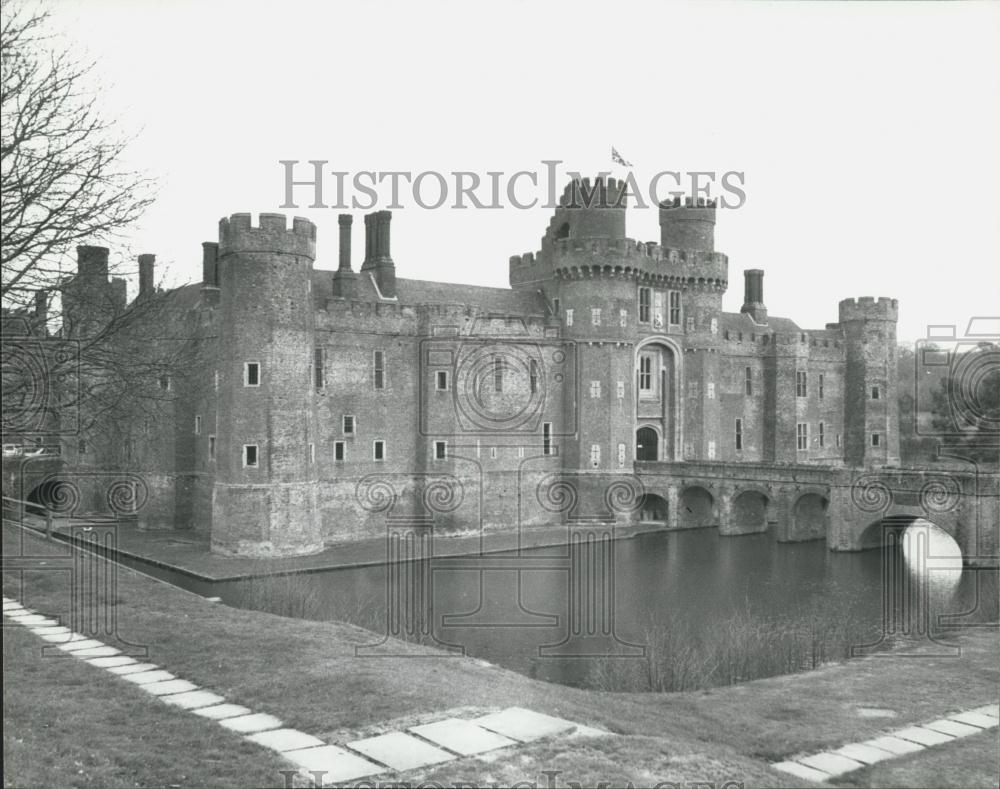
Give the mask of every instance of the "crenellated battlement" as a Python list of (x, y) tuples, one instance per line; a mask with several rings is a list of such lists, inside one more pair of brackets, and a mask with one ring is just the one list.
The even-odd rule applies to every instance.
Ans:
[(567, 209), (616, 208), (625, 209), (627, 197), (627, 182), (608, 177), (596, 177), (592, 182), (590, 178), (574, 179), (567, 184), (559, 201), (559, 206)]
[(887, 321), (896, 322), (898, 318), (898, 300), (886, 297), (879, 297), (877, 300), (873, 297), (846, 298), (838, 303), (840, 323), (851, 321)]
[(219, 257), (236, 252), (254, 252), (297, 255), (315, 259), (316, 237), (316, 226), (310, 220), (300, 217), (293, 217), (291, 229), (287, 226), (287, 215), (274, 213), (260, 213), (257, 227), (252, 224), (251, 213), (236, 213), (227, 218), (222, 218), (219, 223)]

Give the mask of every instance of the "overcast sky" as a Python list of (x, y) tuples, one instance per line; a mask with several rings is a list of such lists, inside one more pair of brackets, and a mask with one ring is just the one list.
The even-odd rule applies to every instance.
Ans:
[[(923, 337), (926, 324), (959, 324), (959, 335), (971, 316), (1000, 314), (1000, 4), (614, 3), (350, 3), (142, 2), (119, 0), (62, 0), (54, 5), (55, 23), (72, 44), (99, 61), (102, 106), (136, 139), (129, 161), (161, 180), (159, 200), (132, 235), (131, 252), (156, 252), (164, 283), (200, 280), (201, 241), (216, 239), (218, 218), (236, 212), (278, 211), (283, 198), (281, 159), (324, 159), (336, 170), (514, 171), (539, 169), (542, 159), (561, 159), (563, 169), (592, 172), (610, 168), (612, 144), (631, 162), (640, 181), (661, 170), (744, 171), (747, 200), (740, 210), (720, 211), (715, 246), (730, 257), (729, 311), (743, 303), (743, 268), (764, 268), (768, 311), (814, 329), (836, 319), (839, 298), (888, 295), (900, 299), (900, 338)], [(509, 255), (537, 249), (550, 213), (545, 210), (420, 209), (409, 197), (393, 217), (392, 251), (399, 276), (506, 287)], [(337, 210), (300, 208), (319, 228), (318, 268), (337, 266)], [(656, 210), (629, 211), (628, 234), (642, 240), (659, 240)], [(362, 209), (355, 212), (355, 265), (363, 256)]]

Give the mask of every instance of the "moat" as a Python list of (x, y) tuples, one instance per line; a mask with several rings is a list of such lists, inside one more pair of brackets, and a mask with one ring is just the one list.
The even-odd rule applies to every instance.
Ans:
[[(883, 613), (883, 552), (834, 553), (821, 541), (790, 544), (776, 543), (769, 533), (726, 538), (713, 529), (672, 532), (654, 532), (615, 542), (613, 595), (613, 620), (605, 622), (614, 637), (568, 637), (574, 621), (567, 616), (569, 598), (594, 606), (593, 597), (569, 587), (564, 546), (535, 549), (521, 553), (431, 560), (431, 579), (415, 577), (416, 563), (402, 564), (403, 584), (388, 583), (385, 565), (213, 584), (210, 591), (225, 603), (312, 618), (348, 621), (373, 631), (371, 655), (393, 648), (378, 636), (387, 632), (445, 648), (465, 648), (466, 653), (542, 680), (617, 690), (678, 690), (732, 683), (802, 669), (851, 656), (851, 648), (869, 644), (874, 652), (886, 648), (884, 616), (900, 637), (927, 646), (921, 611)], [(951, 566), (928, 570), (916, 590), (928, 592), (927, 622), (944, 637), (957, 625), (997, 621), (997, 571)], [(420, 602), (405, 592), (416, 578), (418, 588), (433, 590), (432, 636), (413, 615)], [(387, 612), (386, 598), (394, 593), (396, 607)]]

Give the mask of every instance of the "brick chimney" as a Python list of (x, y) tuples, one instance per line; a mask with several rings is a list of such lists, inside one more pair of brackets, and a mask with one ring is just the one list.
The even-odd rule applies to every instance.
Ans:
[(139, 297), (146, 297), (153, 293), (154, 289), (155, 255), (151, 254), (140, 254), (138, 257), (139, 273)]
[(395, 276), (395, 268), (390, 249), (390, 235), (391, 211), (383, 210), (365, 216), (366, 236), (366, 257), (361, 271), (370, 271), (374, 277), (381, 295), (386, 298), (396, 297)]
[[(339, 263), (338, 270), (333, 274), (332, 295), (336, 298), (353, 298), (355, 294), (355, 275), (351, 268), (351, 237), (353, 217), (349, 214), (342, 214), (338, 216), (339, 232)], [(366, 235), (369, 224), (366, 216)], [(366, 248), (366, 260), (369, 254)]]
[(757, 324), (767, 324), (767, 313), (763, 297), (763, 281), (764, 271), (759, 269), (744, 270), (745, 282), (745, 297), (741, 312), (748, 314)]

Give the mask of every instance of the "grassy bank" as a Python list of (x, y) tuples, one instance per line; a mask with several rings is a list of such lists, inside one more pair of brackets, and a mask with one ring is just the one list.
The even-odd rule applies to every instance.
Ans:
[[(356, 657), (354, 647), (379, 641), (371, 632), (351, 625), (305, 621), (219, 605), (122, 569), (114, 602), (122, 638), (149, 647), (149, 659), (240, 704), (278, 716), (288, 724), (334, 742), (405, 724), (515, 705), (606, 728), (624, 736), (603, 741), (574, 740), (536, 744), (490, 762), (467, 759), (437, 770), (437, 775), (481, 784), (504, 779), (545, 781), (540, 771), (566, 764), (562, 779), (593, 785), (601, 781), (640, 786), (669, 780), (742, 781), (748, 786), (795, 786), (797, 782), (772, 771), (765, 761), (831, 747), (991, 701), (999, 678), (996, 634), (979, 632), (963, 636), (960, 658), (872, 658), (824, 667), (816, 671), (701, 692), (666, 694), (601, 693), (551, 685), (468, 658), (446, 657), (423, 646), (390, 642), (381, 651), (399, 656)], [(126, 785), (102, 782), (130, 755), (132, 786), (267, 785), (259, 776), (275, 768), (272, 785), (282, 785), (271, 755), (218, 728), (233, 753), (250, 748), (237, 764), (225, 762), (197, 717), (178, 712), (196, 744), (188, 750), (197, 755), (219, 754), (217, 780), (200, 782), (181, 759), (169, 781), (156, 765), (176, 752), (165, 740), (142, 733), (154, 730), (152, 712), (126, 692), (134, 690), (91, 667), (38, 656), (41, 642), (26, 632), (5, 651), (5, 751), (9, 756), (5, 780), (11, 786), (34, 785), (43, 774), (48, 782), (74, 780), (80, 785)], [(43, 571), (5, 572), (4, 592), (45, 613), (68, 619), (70, 598), (67, 574)], [(125, 700), (116, 714), (97, 717), (84, 738), (74, 729), (50, 729), (23, 707), (32, 696), (49, 721), (68, 714), (70, 706), (83, 716), (96, 697)], [(75, 766), (80, 757), (52, 761), (53, 750), (111, 759), (114, 767)], [(923, 768), (924, 784), (935, 785), (934, 774), (950, 769), (945, 750)], [(858, 707), (884, 707), (894, 711), (892, 720), (861, 718)], [(31, 542), (34, 551), (62, 552), (66, 548)], [(9, 555), (17, 539), (5, 528), (5, 549)], [(45, 674), (33, 673), (27, 667), (42, 662)]]

